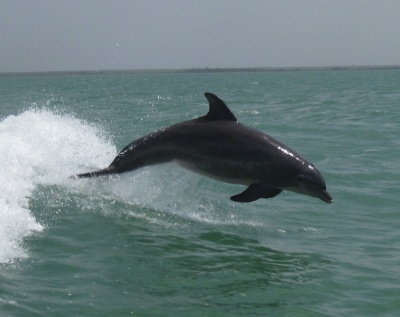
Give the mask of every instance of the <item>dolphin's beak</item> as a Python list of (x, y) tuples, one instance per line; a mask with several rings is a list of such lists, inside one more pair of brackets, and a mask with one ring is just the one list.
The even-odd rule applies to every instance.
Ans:
[(327, 203), (332, 203), (333, 201), (333, 199), (331, 195), (325, 190), (321, 190), (318, 194), (318, 198), (319, 198), (323, 201)]

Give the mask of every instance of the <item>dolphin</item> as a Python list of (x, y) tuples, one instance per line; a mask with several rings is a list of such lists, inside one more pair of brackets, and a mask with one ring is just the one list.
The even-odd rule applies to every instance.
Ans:
[(79, 174), (74, 177), (84, 178), (132, 171), (147, 166), (174, 161), (184, 168), (200, 174), (220, 181), (248, 186), (244, 191), (229, 198), (236, 202), (250, 202), (263, 198), (272, 198), (286, 190), (318, 198), (327, 203), (332, 203), (333, 199), (326, 189), (326, 183), (320, 171), (311, 163), (290, 148), (269, 135), (239, 123), (235, 116), (223, 101), (213, 93), (204, 93), (209, 103), (209, 112), (204, 116), (163, 128), (140, 138), (127, 145), (115, 158), (107, 168), (87, 173)]

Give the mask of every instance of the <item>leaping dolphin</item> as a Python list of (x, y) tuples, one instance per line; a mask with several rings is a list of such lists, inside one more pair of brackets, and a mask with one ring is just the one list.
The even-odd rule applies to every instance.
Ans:
[(293, 150), (272, 137), (259, 131), (245, 126), (239, 122), (224, 102), (218, 97), (211, 93), (204, 93), (209, 103), (209, 111), (205, 116), (173, 125), (156, 131), (140, 138), (127, 145), (115, 158), (107, 168), (92, 172), (76, 175), (80, 178), (84, 178), (132, 171), (146, 166), (174, 161), (183, 167), (192, 171), (220, 181), (249, 186), (241, 193), (230, 197), (234, 202), (250, 202), (263, 198), (272, 198), (281, 193), (283, 189), (318, 198), (327, 203), (332, 203), (333, 199), (326, 189), (326, 183), (321, 173), (316, 167)]

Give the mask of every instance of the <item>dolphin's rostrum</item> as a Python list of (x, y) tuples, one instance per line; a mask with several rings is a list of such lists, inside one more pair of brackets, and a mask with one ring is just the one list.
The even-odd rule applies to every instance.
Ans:
[(293, 150), (272, 137), (257, 130), (242, 125), (222, 100), (212, 93), (204, 93), (209, 103), (209, 112), (204, 116), (167, 127), (140, 138), (127, 145), (115, 158), (109, 167), (97, 171), (76, 175), (81, 178), (127, 172), (146, 166), (174, 161), (183, 167), (197, 173), (225, 182), (249, 186), (242, 193), (232, 196), (231, 200), (238, 202), (251, 202), (261, 198), (272, 198), (281, 193), (283, 189), (318, 198), (330, 204), (333, 200), (327, 191), (325, 181), (321, 173), (316, 167)]

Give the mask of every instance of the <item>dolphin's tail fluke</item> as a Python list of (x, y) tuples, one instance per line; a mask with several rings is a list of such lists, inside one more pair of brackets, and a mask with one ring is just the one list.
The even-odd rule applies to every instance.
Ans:
[(110, 174), (112, 174), (116, 172), (114, 171), (108, 167), (108, 168), (103, 169), (96, 171), (86, 173), (78, 174), (70, 177), (73, 178), (88, 178), (100, 176)]

